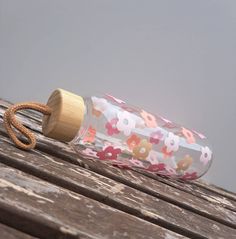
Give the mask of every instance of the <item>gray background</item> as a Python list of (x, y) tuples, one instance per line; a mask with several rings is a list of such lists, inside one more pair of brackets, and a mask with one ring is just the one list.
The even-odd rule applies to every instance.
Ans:
[(117, 1), (105, 0), (64, 1), (0, 0), (0, 97), (16, 102), (30, 100), (46, 102), (49, 95), (56, 88), (60, 87), (84, 95), (89, 95), (99, 92), (108, 92), (133, 104), (161, 114), (170, 119), (203, 132), (208, 136), (214, 148), (214, 162), (209, 172), (204, 179), (236, 192), (236, 163), (235, 152), (236, 144), (236, 103), (235, 98), (236, 82), (236, 1), (184, 0), (141, 1), (121, 0)]

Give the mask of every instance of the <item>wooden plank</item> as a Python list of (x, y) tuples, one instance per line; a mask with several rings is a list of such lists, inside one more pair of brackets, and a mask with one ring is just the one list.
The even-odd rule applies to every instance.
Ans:
[[(205, 199), (195, 197), (194, 195), (186, 193), (180, 190), (165, 184), (156, 181), (132, 171), (128, 170), (121, 170), (117, 168), (107, 165), (99, 161), (93, 162), (87, 159), (78, 159), (78, 157), (68, 145), (52, 139), (47, 138), (40, 134), (37, 134), (38, 142), (37, 147), (41, 150), (55, 155), (68, 161), (82, 166), (88, 168), (93, 171), (115, 180), (121, 182), (139, 190), (174, 204), (183, 208), (187, 209), (216, 221), (235, 228), (235, 213), (228, 210), (216, 204), (211, 201), (210, 202)], [(30, 128), (35, 126), (27, 119), (26, 121), (24, 117), (21, 119), (26, 125), (31, 123)], [(4, 131), (1, 127), (1, 132), (4, 133)]]
[(224, 196), (220, 193), (216, 193), (216, 190), (209, 190), (209, 188), (204, 187), (200, 186), (198, 182), (197, 181), (193, 182), (186, 182), (178, 180), (175, 180), (148, 173), (144, 172), (141, 173), (143, 174), (154, 179), (181, 190), (191, 194), (197, 197), (205, 199), (208, 201), (226, 208), (235, 212), (236, 212), (236, 201), (232, 199), (230, 199), (226, 196)]
[(35, 177), (31, 176), (13, 168), (0, 164), (0, 221), (4, 222), (9, 225), (13, 224), (17, 228), (24, 228), (24, 231), (38, 237), (47, 238), (58, 238), (62, 237), (71, 238), (149, 238), (186, 238), (182, 236), (153, 224), (98, 202), (76, 193), (54, 185)]
[[(0, 136), (0, 150), (1, 162), (17, 168), (25, 172), (32, 174), (55, 184), (99, 201), (123, 211), (144, 219), (185, 235), (196, 238), (219, 238), (226, 235), (230, 235), (236, 232), (236, 231), (228, 227), (171, 204), (146, 194), (120, 183), (80, 167), (41, 152), (36, 151), (26, 152), (15, 148), (7, 143), (8, 140)], [(210, 231), (209, 228), (215, 229)], [(190, 217), (192, 221), (188, 221)]]
[(7, 226), (3, 224), (0, 223), (0, 235), (1, 235), (0, 237), (4, 239), (36, 239), (36, 237), (31, 236), (15, 229)]
[(232, 200), (236, 201), (236, 193), (222, 189), (222, 188), (212, 184), (201, 181), (203, 180), (199, 180), (193, 183), (195, 184), (195, 185), (199, 187), (201, 187), (208, 190), (209, 191), (213, 192), (219, 195), (221, 195)]

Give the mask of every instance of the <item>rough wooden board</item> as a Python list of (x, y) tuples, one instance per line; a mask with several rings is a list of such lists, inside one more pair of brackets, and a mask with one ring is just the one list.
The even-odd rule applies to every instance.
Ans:
[(236, 230), (230, 228), (219, 223), (213, 221), (181, 208), (146, 194), (110, 179), (80, 167), (41, 152), (35, 151), (27, 152), (17, 149), (6, 142), (8, 140), (0, 136), (0, 161), (13, 167), (19, 168), (23, 171), (34, 175), (53, 183), (79, 193), (136, 216), (160, 225), (169, 229), (180, 233), (184, 235), (196, 238), (220, 238), (226, 235), (236, 234)]
[(207, 200), (208, 201), (226, 208), (235, 212), (236, 212), (236, 203), (233, 199), (229, 199), (228, 197), (221, 194), (216, 193), (216, 191), (210, 191), (204, 187), (197, 185), (197, 181), (193, 182), (186, 182), (178, 180), (175, 180), (168, 178), (169, 179), (152, 174), (142, 172), (142, 174), (157, 180), (171, 186), (191, 194), (197, 197), (199, 197)]
[(5, 239), (36, 239), (36, 237), (31, 236), (24, 233), (13, 228), (12, 228), (0, 223), (0, 238)]
[[(180, 190), (170, 186), (144, 176), (132, 171), (128, 170), (121, 170), (117, 168), (110, 166), (98, 161), (93, 163), (91, 160), (84, 159), (82, 160), (77, 158), (77, 155), (72, 151), (68, 145), (45, 137), (40, 134), (37, 134), (38, 139), (38, 143), (37, 145), (38, 149), (48, 152), (76, 164), (82, 165), (98, 173), (128, 185), (139, 190), (157, 197), (177, 205), (183, 208), (191, 210), (199, 214), (234, 228), (236, 224), (235, 213), (228, 210), (216, 204), (215, 206), (213, 202), (208, 202), (201, 198), (195, 197), (194, 195), (186, 193)], [(20, 120), (24, 121), (25, 117)], [(26, 121), (25, 124), (31, 123)], [(4, 130), (0, 129), (3, 134)]]
[(201, 180), (197, 180), (199, 181), (194, 182), (195, 185), (199, 187), (201, 187), (208, 190), (208, 191), (213, 192), (219, 195), (223, 195), (222, 196), (230, 199), (236, 201), (236, 193), (232, 192), (229, 191), (215, 185), (204, 182)]
[(30, 227), (23, 227), (25, 231), (33, 235), (45, 238), (57, 238), (63, 235), (69, 238), (94, 238), (164, 238), (172, 237), (175, 238), (184, 238), (184, 237), (158, 226), (117, 210), (113, 208), (73, 192), (67, 190), (44, 181), (7, 166), (0, 164), (0, 211), (1, 209), (0, 220), (2, 221), (6, 220), (6, 224), (12, 223), (17, 227), (25, 226), (30, 222)]

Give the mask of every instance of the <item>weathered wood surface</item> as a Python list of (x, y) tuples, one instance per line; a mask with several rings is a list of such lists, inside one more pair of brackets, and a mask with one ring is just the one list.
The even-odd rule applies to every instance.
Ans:
[[(0, 136), (0, 162), (8, 166), (2, 166), (21, 174), (28, 179), (28, 183), (35, 177), (39, 178), (50, 185), (64, 190), (84, 199), (91, 200), (97, 203), (96, 207), (103, 207), (111, 208), (115, 212), (129, 216), (127, 220), (137, 220), (146, 223), (151, 229), (150, 234), (146, 234), (145, 227), (140, 225), (142, 233), (136, 231), (132, 224), (127, 236), (119, 234), (120, 238), (182, 238), (181, 235), (192, 238), (236, 238), (236, 205), (235, 194), (223, 190), (216, 187), (207, 185), (203, 182), (185, 183), (178, 181), (171, 181), (165, 178), (133, 171), (129, 170), (122, 170), (103, 163), (99, 161), (93, 161), (89, 159), (82, 159), (78, 157), (68, 145), (45, 137), (41, 133), (41, 119), (39, 114), (28, 111), (24, 111), (17, 116), (26, 126), (35, 131), (38, 141), (36, 149), (30, 152), (26, 152), (15, 148), (9, 140), (2, 125), (1, 115), (10, 103), (0, 100)], [(48, 225), (46, 231), (56, 238), (67, 235), (59, 230), (57, 226), (52, 226), (51, 221), (45, 221), (42, 226)], [(81, 233), (84, 237), (96, 237), (96, 230), (91, 234), (84, 233), (80, 226), (75, 227), (77, 235), (68, 235), (76, 237)], [(37, 236), (41, 236), (42, 231), (33, 229), (27, 233)], [(109, 236), (102, 231), (101, 238), (113, 238), (110, 231)], [(23, 230), (22, 225), (18, 224), (10, 226)], [(15, 205), (8, 205), (5, 210), (11, 215), (10, 207)], [(32, 218), (25, 215), (25, 220), (29, 223)], [(36, 217), (34, 226), (42, 219)], [(60, 208), (58, 201), (52, 208)], [(0, 204), (0, 209), (4, 208), (4, 204)], [(118, 233), (124, 232), (122, 227)], [(156, 230), (156, 236), (151, 235)], [(8, 223), (5, 218), (3, 223)], [(132, 235), (130, 230), (134, 230)], [(26, 189), (29, 185), (25, 184)], [(72, 227), (70, 222), (68, 226)], [(112, 220), (108, 221), (113, 224)], [(47, 198), (51, 199), (51, 195)], [(55, 218), (59, 215), (55, 214)], [(110, 229), (114, 230), (110, 225)], [(135, 235), (139, 233), (139, 237)], [(92, 210), (87, 208), (88, 211)]]
[(15, 229), (8, 226), (0, 223), (0, 238), (5, 239), (36, 239), (36, 237), (31, 236)]
[[(16, 227), (23, 228), (25, 232), (44, 238), (57, 238), (61, 236), (66, 236), (69, 238), (156, 238), (164, 238), (168, 236), (179, 238), (183, 237), (146, 221), (120, 211), (109, 206), (63, 188), (54, 185), (35, 177), (31, 176), (20, 171), (0, 164), (0, 188), (2, 189), (0, 195), (0, 206), (1, 210), (0, 219), (2, 221), (6, 220), (6, 223)], [(6, 215), (12, 215), (11, 220), (7, 219)], [(31, 225), (27, 227), (26, 222)]]

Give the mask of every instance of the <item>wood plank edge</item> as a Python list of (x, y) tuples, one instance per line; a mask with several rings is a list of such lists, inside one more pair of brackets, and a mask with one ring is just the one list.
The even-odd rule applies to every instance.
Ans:
[(201, 235), (192, 231), (188, 230), (185, 228), (175, 225), (164, 220), (159, 218), (155, 219), (147, 214), (143, 214), (136, 209), (118, 202), (113, 199), (106, 197), (98, 193), (82, 188), (75, 184), (67, 181), (61, 178), (36, 169), (32, 167), (20, 164), (21, 163), (16, 162), (9, 157), (1, 157), (0, 162), (6, 165), (22, 171), (26, 173), (37, 177), (48, 182), (79, 194), (92, 199), (121, 211), (139, 218), (174, 232), (183, 236), (192, 238), (201, 239), (206, 238)]

